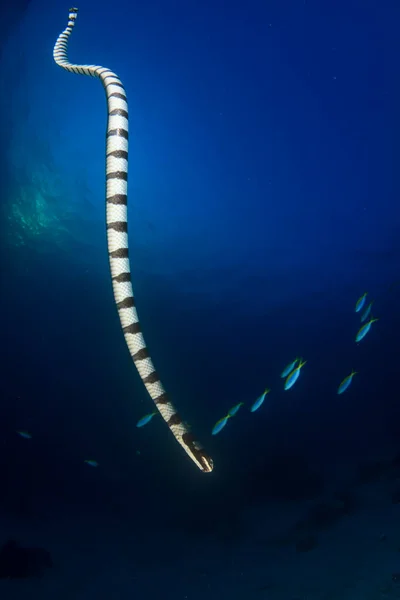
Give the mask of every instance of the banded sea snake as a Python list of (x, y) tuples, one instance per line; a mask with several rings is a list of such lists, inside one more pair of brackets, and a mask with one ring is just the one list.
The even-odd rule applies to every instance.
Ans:
[(104, 67), (92, 65), (79, 65), (70, 63), (67, 55), (68, 41), (76, 21), (78, 8), (70, 8), (68, 25), (58, 38), (54, 47), (53, 56), (56, 64), (70, 72), (99, 78), (106, 92), (108, 115), (106, 141), (106, 219), (108, 252), (114, 297), (125, 339), (133, 361), (146, 388), (161, 415), (176, 439), (196, 465), (204, 472), (211, 472), (213, 468), (213, 461), (205, 452), (202, 446), (194, 437), (169, 399), (155, 369), (142, 334), (136, 309), (132, 287), (128, 246), (127, 207), (128, 139), (128, 106), (124, 86), (116, 74)]

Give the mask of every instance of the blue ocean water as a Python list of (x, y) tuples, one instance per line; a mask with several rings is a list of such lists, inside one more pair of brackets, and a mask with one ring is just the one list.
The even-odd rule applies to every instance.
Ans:
[[(105, 233), (105, 151), (106, 105), (101, 82), (65, 72), (53, 63), (53, 44), (67, 24), (69, 6), (59, 1), (31, 0), (5, 27), (1, 50), (1, 289), (2, 325), (0, 546), (10, 538), (25, 546), (42, 546), (51, 552), (55, 568), (24, 583), (0, 579), (1, 598), (109, 598), (223, 599), (317, 600), (397, 598), (400, 567), (399, 484), (400, 420), (398, 378), (400, 224), (398, 158), (400, 88), (398, 74), (400, 4), (390, 1), (367, 0), (207, 2), (160, 1), (107, 3), (83, 0), (69, 46), (69, 59), (80, 64), (101, 64), (115, 70), (125, 85), (130, 108), (129, 233), (133, 286), (142, 327), (152, 358), (171, 398), (215, 462), (214, 472), (205, 475), (189, 460), (160, 418), (137, 430), (136, 422), (154, 408), (127, 352), (112, 294)], [(377, 321), (359, 345), (354, 342), (361, 321), (354, 304), (365, 291)], [(297, 356), (307, 361), (294, 388), (284, 391), (280, 372)], [(212, 426), (237, 402), (246, 403), (217, 436), (211, 436)], [(347, 392), (338, 396), (337, 386), (353, 369), (358, 372)], [(248, 409), (267, 386), (272, 391), (255, 414)]]

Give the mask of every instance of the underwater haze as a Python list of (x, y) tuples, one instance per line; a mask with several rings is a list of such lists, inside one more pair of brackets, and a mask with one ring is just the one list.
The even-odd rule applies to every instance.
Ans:
[(2, 328), (0, 431), (0, 600), (164, 599), (169, 600), (397, 600), (400, 596), (400, 423), (399, 366), (400, 304), (399, 111), (400, 4), (392, 0), (212, 0), (82, 1), (68, 44), (68, 58), (73, 64), (106, 66), (121, 77), (129, 104), (128, 240), (133, 292), (144, 338), (157, 372), (183, 423), (215, 463), (211, 473), (202, 473), (160, 416), (132, 360), (121, 327), (110, 275), (106, 229), (106, 97), (100, 80), (68, 72), (53, 61), (54, 44), (67, 25), (70, 6), (59, 0), (32, 0), (4, 9), (1, 47), (0, 144), (0, 256)]

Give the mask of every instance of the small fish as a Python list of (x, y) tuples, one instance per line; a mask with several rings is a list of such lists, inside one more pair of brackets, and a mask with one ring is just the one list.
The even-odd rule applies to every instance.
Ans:
[(136, 427), (140, 428), (149, 423), (152, 419), (157, 413), (157, 411), (154, 411), (154, 412), (147, 414), (144, 416), (137, 422)]
[(356, 313), (361, 311), (364, 306), (366, 300), (367, 292), (366, 292), (358, 299), (355, 307), (355, 311)]
[(262, 395), (259, 397), (257, 399), (250, 408), (250, 412), (254, 412), (259, 408), (260, 408), (264, 401), (267, 395), (270, 391), (270, 389), (266, 388)]
[(19, 430), (15, 432), (23, 438), (26, 439), (31, 439), (32, 437), (32, 435), (26, 431), (22, 430)]
[(234, 406), (229, 410), (227, 414), (231, 417), (235, 416), (241, 407), (243, 404), (244, 406), (244, 402), (240, 402)]
[(304, 361), (300, 360), (300, 364), (290, 373), (286, 379), (284, 387), (285, 390), (289, 390), (295, 383), (299, 377), (301, 368), (305, 365), (307, 361)]
[(87, 459), (83, 461), (85, 463), (92, 467), (98, 467), (99, 465), (97, 461), (92, 459)]
[(355, 339), (356, 342), (360, 342), (366, 335), (369, 331), (371, 327), (372, 323), (373, 323), (379, 320), (377, 319), (371, 318), (368, 322), (361, 327), (358, 332)]
[(280, 375), (282, 377), (280, 378), (285, 378), (294, 370), (296, 366), (299, 361), (299, 358), (296, 358), (294, 361), (287, 365)]
[(340, 384), (337, 391), (338, 394), (341, 394), (348, 389), (348, 388), (352, 382), (353, 376), (358, 373), (354, 371), (352, 371), (351, 374), (344, 378), (342, 382)]
[(215, 435), (219, 433), (225, 426), (228, 421), (231, 417), (231, 415), (227, 414), (226, 416), (217, 421), (212, 430), (212, 435)]
[(366, 321), (370, 314), (372, 309), (373, 301), (371, 301), (361, 316), (361, 322), (362, 322)]

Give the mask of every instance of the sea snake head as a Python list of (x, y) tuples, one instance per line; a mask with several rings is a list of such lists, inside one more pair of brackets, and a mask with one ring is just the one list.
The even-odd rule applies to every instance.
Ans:
[(212, 471), (214, 466), (213, 461), (205, 452), (203, 448), (199, 442), (193, 437), (191, 433), (187, 432), (182, 436), (182, 440), (185, 446), (186, 451), (190, 455), (192, 459), (202, 471), (207, 473)]

